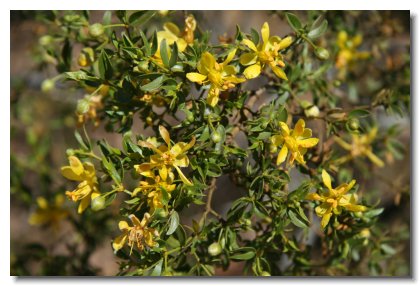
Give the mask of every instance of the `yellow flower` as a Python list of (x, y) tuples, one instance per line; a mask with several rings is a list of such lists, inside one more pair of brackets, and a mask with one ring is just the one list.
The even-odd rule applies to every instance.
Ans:
[(186, 154), (189, 149), (195, 144), (195, 137), (188, 143), (180, 142), (172, 146), (168, 130), (164, 126), (159, 126), (159, 132), (166, 144), (158, 147), (147, 141), (139, 141), (139, 145), (143, 147), (151, 149), (156, 153), (150, 157), (150, 162), (134, 166), (139, 173), (148, 177), (154, 176), (152, 170), (157, 169), (162, 180), (167, 181), (169, 177), (173, 176), (172, 169), (175, 168), (182, 181), (188, 185), (192, 185), (192, 184), (181, 171), (180, 167), (188, 167), (189, 163), (189, 160)]
[(175, 43), (177, 44), (179, 52), (183, 52), (189, 44), (193, 43), (194, 37), (194, 32), (196, 28), (196, 22), (193, 15), (188, 15), (185, 20), (185, 25), (184, 32), (182, 32), (177, 25), (171, 22), (166, 22), (163, 26), (163, 30), (157, 32), (157, 41), (158, 43), (157, 50), (154, 56), (159, 64), (162, 64), (162, 61), (160, 51), (160, 46), (162, 41), (166, 39), (166, 46), (169, 58), (171, 54), (171, 50), (169, 47)]
[(348, 66), (350, 66), (358, 60), (362, 60), (368, 58), (370, 55), (370, 53), (366, 51), (359, 52), (357, 49), (361, 44), (363, 40), (362, 36), (359, 34), (350, 39), (346, 31), (340, 31), (337, 38), (337, 43), (339, 50), (336, 61), (336, 67), (342, 71), (342, 76), (343, 76)]
[(132, 196), (135, 196), (139, 192), (145, 193), (148, 198), (148, 203), (152, 210), (152, 211), (159, 208), (163, 208), (162, 198), (163, 194), (162, 193), (162, 188), (167, 192), (169, 197), (171, 192), (175, 189), (176, 185), (172, 183), (174, 179), (173, 173), (169, 173), (166, 181), (162, 180), (159, 176), (155, 176), (151, 171), (149, 175), (147, 172), (143, 172), (143, 175), (147, 177), (146, 181), (140, 181), (139, 185), (133, 192)]
[(366, 156), (372, 162), (379, 167), (383, 167), (385, 165), (383, 161), (372, 152), (372, 147), (371, 145), (375, 138), (377, 134), (378, 129), (375, 127), (370, 130), (368, 134), (359, 135), (355, 134), (352, 134), (352, 143), (350, 144), (338, 137), (334, 137), (334, 139), (341, 147), (350, 152), (350, 155), (339, 159), (338, 162), (343, 163), (349, 159), (355, 158), (361, 156)]
[(36, 201), (37, 201), (37, 208), (34, 213), (31, 214), (28, 221), (32, 225), (50, 225), (53, 229), (58, 230), (60, 221), (68, 216), (68, 211), (63, 208), (64, 200), (64, 196), (60, 194), (57, 194), (54, 199), (54, 203), (50, 204), (48, 202), (44, 197), (38, 197)]
[(159, 237), (159, 233), (153, 228), (148, 227), (147, 224), (149, 223), (150, 215), (151, 214), (145, 213), (141, 222), (134, 214), (129, 215), (129, 217), (133, 225), (134, 226), (129, 226), (126, 221), (119, 221), (119, 229), (124, 233), (113, 240), (112, 246), (115, 252), (119, 250), (127, 243), (130, 248), (130, 255), (135, 244), (139, 251), (143, 251), (146, 245), (151, 248), (157, 245), (155, 238)]
[(355, 185), (356, 181), (354, 180), (347, 184), (347, 183), (342, 184), (335, 188), (332, 188), (331, 183), (331, 178), (329, 174), (324, 170), (322, 170), (322, 179), (324, 184), (328, 190), (326, 194), (322, 194), (312, 193), (307, 195), (307, 199), (321, 202), (321, 204), (315, 208), (315, 211), (318, 216), (322, 218), (321, 225), (324, 229), (326, 227), (330, 219), (333, 214), (339, 215), (343, 208), (349, 211), (354, 212), (361, 212), (367, 209), (365, 206), (356, 204), (357, 200), (357, 194), (346, 194)]
[(221, 91), (224, 91), (234, 87), (236, 84), (241, 83), (245, 81), (245, 79), (236, 77), (236, 70), (234, 66), (228, 65), (234, 57), (237, 49), (233, 49), (227, 56), (227, 57), (223, 63), (218, 63), (212, 54), (208, 52), (203, 53), (201, 58), (197, 66), (198, 73), (195, 72), (189, 73), (186, 75), (189, 80), (197, 83), (201, 85), (206, 85), (210, 84), (210, 87), (207, 99), (208, 104), (212, 106), (216, 105), (219, 99), (219, 95)]
[(308, 148), (312, 148), (319, 142), (319, 138), (309, 138), (312, 136), (312, 132), (310, 128), (305, 128), (305, 122), (303, 119), (299, 119), (295, 126), (293, 131), (290, 130), (286, 123), (282, 122), (278, 122), (281, 129), (281, 134), (272, 136), (271, 141), (274, 146), (282, 146), (277, 158), (276, 164), (279, 165), (285, 161), (287, 156), (290, 150), (290, 157), (289, 162), (292, 164), (296, 158), (299, 164), (305, 165), (306, 163), (303, 156), (306, 152)]
[(74, 191), (67, 191), (66, 194), (71, 200), (76, 201), (81, 201), (78, 208), (78, 213), (82, 213), (88, 206), (92, 200), (100, 195), (98, 188), (98, 183), (94, 166), (92, 163), (88, 162), (82, 164), (78, 158), (74, 156), (69, 156), (69, 166), (65, 166), (61, 168), (61, 174), (65, 177), (70, 180), (77, 181), (81, 182)]
[(247, 79), (251, 79), (257, 77), (265, 66), (269, 65), (274, 73), (280, 78), (288, 81), (286, 74), (281, 68), (286, 65), (283, 61), (283, 57), (279, 52), (291, 45), (292, 39), (290, 36), (283, 39), (277, 36), (270, 37), (269, 25), (266, 21), (261, 28), (261, 33), (263, 42), (258, 45), (258, 48), (251, 40), (245, 39), (241, 42), (253, 51), (252, 52), (241, 55), (240, 60), (241, 65), (248, 66), (243, 73)]

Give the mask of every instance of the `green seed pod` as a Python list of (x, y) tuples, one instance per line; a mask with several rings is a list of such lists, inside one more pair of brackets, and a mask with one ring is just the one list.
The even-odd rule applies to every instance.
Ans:
[(209, 244), (208, 251), (211, 256), (216, 256), (220, 254), (222, 250), (222, 249), (219, 243), (217, 242), (215, 242), (210, 245)]
[(93, 211), (97, 211), (101, 210), (105, 208), (105, 198), (103, 196), (99, 196), (94, 199), (93, 199), (91, 203), (91, 207)]
[(323, 60), (327, 60), (329, 58), (329, 54), (328, 50), (325, 50), (327, 49), (321, 47), (317, 47), (315, 50), (315, 55), (316, 55), (318, 59)]
[(188, 111), (186, 111), (186, 118), (187, 122), (192, 123), (194, 120), (194, 116), (192, 112)]
[(89, 26), (89, 33), (91, 36), (96, 38), (97, 37), (101, 36), (104, 32), (105, 30), (102, 24), (98, 23), (92, 24), (94, 25)]
[(162, 209), (157, 209), (155, 213), (156, 217), (159, 218), (166, 218), (168, 216), (168, 212), (166, 210)]
[(218, 143), (220, 142), (222, 138), (220, 133), (216, 131), (213, 132), (211, 136), (211, 138), (214, 143)]
[(41, 86), (41, 90), (44, 92), (49, 92), (55, 88), (55, 81), (51, 79), (46, 79), (42, 82)]
[(349, 119), (347, 123), (348, 123), (349, 128), (354, 131), (358, 130), (360, 126), (360, 123), (358, 119), (356, 118), (352, 118), (350, 119)]
[(74, 150), (70, 148), (66, 150), (66, 154), (69, 158), (69, 156), (74, 156), (75, 154)]
[(42, 36), (39, 40), (39, 44), (42, 46), (46, 46), (50, 45), (53, 41), (53, 37), (48, 35), (44, 35), (46, 36)]

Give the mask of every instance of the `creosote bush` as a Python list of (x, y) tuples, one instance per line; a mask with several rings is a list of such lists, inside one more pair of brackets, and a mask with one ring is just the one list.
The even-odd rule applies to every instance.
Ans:
[[(33, 224), (60, 226), (61, 221), (70, 220), (82, 237), (88, 238), (86, 249), (104, 240), (119, 259), (119, 275), (134, 276), (219, 275), (233, 267), (240, 267), (242, 275), (270, 276), (287, 275), (401, 275), (391, 262), (398, 253), (401, 237), (394, 236), (381, 221), (382, 208), (380, 197), (366, 182), (403, 158), (406, 149), (399, 141), (398, 125), (381, 125), (383, 119), (408, 116), (410, 97), (409, 45), (405, 50), (400, 65), (382, 66), (387, 46), (376, 47), (379, 36), (365, 44), (361, 26), (370, 22), (354, 24), (356, 16), (341, 17), (340, 13), (311, 11), (306, 13), (270, 12), (261, 26), (243, 30), (237, 25), (235, 34), (222, 36), (217, 43), (210, 41), (212, 33), (201, 26), (199, 12), (137, 11), (104, 12), (102, 21), (93, 22), (89, 12), (41, 12), (38, 16), (49, 23), (49, 32), (38, 40), (43, 60), (56, 67), (59, 74), (42, 82), (42, 91), (66, 89), (85, 93), (74, 106), (77, 145), (67, 145), (67, 161), (61, 168), (62, 182), (66, 187), (48, 198), (40, 197), (28, 221)], [(119, 142), (116, 146), (103, 137), (95, 137), (97, 128), (118, 135)], [(283, 33), (277, 34), (270, 20), (279, 17), (285, 28)], [(363, 16), (384, 26), (387, 16), (378, 20), (373, 12)], [(408, 188), (398, 192), (400, 197), (409, 198)], [(220, 178), (228, 178), (233, 187), (222, 185)], [(95, 222), (102, 232), (92, 232)]]

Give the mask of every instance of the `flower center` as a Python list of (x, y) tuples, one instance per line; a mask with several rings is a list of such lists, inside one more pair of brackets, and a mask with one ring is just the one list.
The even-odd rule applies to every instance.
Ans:
[(167, 165), (172, 165), (173, 161), (173, 159), (170, 153), (168, 152), (166, 152), (162, 154), (162, 159), (164, 164)]

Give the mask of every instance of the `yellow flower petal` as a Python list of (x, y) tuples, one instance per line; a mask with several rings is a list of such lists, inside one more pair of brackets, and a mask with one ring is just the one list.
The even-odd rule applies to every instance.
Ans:
[(188, 45), (188, 44), (184, 39), (180, 38), (177, 40), (176, 41), (178, 47), (178, 51), (180, 52), (183, 52), (186, 48)]
[(334, 136), (334, 141), (337, 143), (346, 150), (352, 150), (352, 148), (351, 144), (349, 144), (340, 138), (336, 136)]
[(170, 140), (170, 136), (168, 131), (164, 126), (160, 125), (159, 128), (159, 132), (161, 136), (164, 140), (167, 145), (169, 146), (171, 145)]
[(305, 138), (308, 138), (312, 136), (312, 130), (308, 128), (305, 128), (304, 131), (301, 136)]
[(280, 68), (276, 66), (273, 66), (271, 67), (273, 71), (276, 75), (278, 77), (285, 80), (289, 80), (288, 79), (284, 71)]
[(185, 176), (182, 172), (178, 166), (174, 166), (176, 169), (178, 173), (178, 174), (183, 182), (184, 182), (184, 184), (191, 186), (193, 185)]
[(322, 228), (324, 228), (328, 225), (328, 221), (329, 222), (332, 215), (331, 211), (330, 213), (327, 213), (322, 216), (321, 224)]
[(322, 199), (320, 195), (316, 193), (310, 193), (306, 195), (306, 199), (309, 200), (314, 200), (318, 201), (322, 200)]
[(233, 49), (229, 52), (227, 57), (223, 63), (221, 64), (225, 66), (226, 65), (230, 62), (231, 62), (234, 57), (236, 53), (237, 49), (235, 49), (237, 48)]
[(74, 156), (71, 156), (67, 159), (69, 159), (70, 166), (73, 171), (76, 175), (80, 175), (82, 174), (84, 170), (83, 166), (81, 162), (78, 158)]
[(332, 189), (331, 182), (331, 178), (329, 174), (323, 169), (322, 172), (322, 177), (324, 185), (330, 190)]
[(358, 205), (350, 204), (345, 206), (344, 207), (348, 210), (354, 212), (360, 212), (358, 211), (362, 212), (367, 210), (367, 207), (362, 205)]
[(125, 244), (127, 240), (128, 236), (127, 234), (123, 234), (114, 239), (112, 246), (115, 252), (116, 252), (122, 248)]
[(129, 217), (129, 218), (133, 224), (133, 225), (137, 226), (141, 226), (141, 222), (140, 221), (134, 214), (130, 214)]
[(305, 127), (305, 121), (303, 119), (299, 119), (295, 126), (293, 131), (292, 136), (297, 137), (302, 135), (304, 131)]
[(83, 213), (85, 209), (89, 206), (91, 200), (90, 196), (87, 196), (83, 198), (80, 203), (78, 207), (78, 212), (79, 214)]
[(244, 74), (247, 79), (251, 79), (255, 78), (259, 76), (261, 72), (261, 66), (258, 62), (257, 64), (252, 65), (248, 67), (244, 70)]
[(257, 62), (257, 53), (253, 52), (249, 52), (251, 53), (245, 53), (240, 56), (240, 64), (246, 66), (254, 64)]
[(290, 130), (288, 126), (285, 122), (279, 122), (279, 125), (282, 131), (283, 136), (288, 136), (290, 134)]
[(164, 30), (168, 31), (169, 32), (173, 35), (176, 36), (180, 36), (181, 32), (178, 26), (175, 24), (171, 22), (165, 22), (163, 26)]
[(384, 167), (384, 165), (385, 165), (383, 161), (373, 153), (370, 151), (366, 151), (365, 154), (373, 163), (379, 167)]
[(356, 182), (356, 180), (353, 180), (346, 186), (344, 194), (345, 193), (346, 193), (350, 190), (352, 189)]
[(167, 179), (168, 175), (168, 170), (166, 166), (164, 165), (162, 165), (159, 170), (159, 174), (162, 179), (163, 180), (165, 181)]
[(122, 231), (130, 229), (130, 228), (127, 222), (125, 221), (120, 221), (118, 225), (120, 230)]
[(188, 72), (186, 76), (190, 81), (200, 83), (198, 84), (203, 84), (203, 81), (207, 79), (207, 76), (199, 73), (193, 72), (189, 73)]
[(63, 166), (65, 167), (61, 167), (61, 174), (66, 178), (70, 180), (76, 181), (80, 181), (82, 180), (81, 176), (74, 173), (73, 169), (69, 166)]
[(262, 27), (261, 29), (261, 33), (264, 44), (268, 43), (269, 37), (270, 32), (268, 23), (266, 22), (265, 22)]
[(276, 163), (278, 165), (279, 165), (285, 161), (288, 153), (288, 149), (286, 145), (283, 145), (283, 146), (280, 151), (277, 158)]
[(307, 138), (309, 139), (298, 140), (298, 145), (304, 148), (309, 148), (313, 147), (318, 144), (319, 140), (318, 138)]
[(201, 74), (206, 75), (208, 74), (210, 70), (215, 68), (216, 60), (212, 54), (208, 52), (204, 52), (206, 53), (203, 53), (199, 62), (197, 66), (197, 68)]
[(242, 42), (242, 44), (246, 45), (249, 48), (253, 51), (256, 52), (258, 52), (258, 50), (254, 43), (251, 40), (247, 39), (243, 39)]
[(277, 45), (278, 50), (282, 50), (290, 46), (293, 41), (292, 37), (289, 36), (281, 40), (278, 46)]
[(36, 198), (37, 204), (39, 208), (44, 210), (48, 209), (48, 204), (47, 200), (43, 197), (39, 197), (37, 199)]
[(283, 136), (281, 135), (275, 135), (271, 137), (271, 140), (272, 144), (276, 145), (274, 146), (278, 146), (282, 144), (283, 144), (284, 140)]

